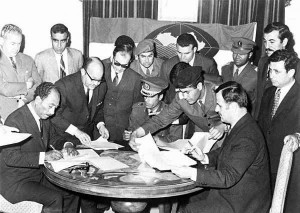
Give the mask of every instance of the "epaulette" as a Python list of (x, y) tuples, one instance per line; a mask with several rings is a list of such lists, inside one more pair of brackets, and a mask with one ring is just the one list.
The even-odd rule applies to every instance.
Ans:
[(145, 103), (143, 102), (139, 102), (135, 103), (132, 107), (133, 108), (138, 108), (146, 106), (145, 105)]

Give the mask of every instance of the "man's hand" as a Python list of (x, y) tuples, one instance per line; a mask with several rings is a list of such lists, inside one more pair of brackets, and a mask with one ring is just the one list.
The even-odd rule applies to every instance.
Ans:
[(77, 137), (79, 139), (82, 144), (89, 145), (87, 144), (91, 143), (91, 140), (89, 135), (82, 131), (78, 129), (75, 131), (75, 135), (74, 133), (75, 137)]
[(97, 126), (100, 134), (104, 139), (108, 139), (109, 137), (109, 132), (105, 126), (104, 124), (100, 124)]
[(222, 138), (223, 135), (225, 131), (226, 125), (224, 124), (220, 124), (220, 125), (213, 127), (209, 130), (210, 136), (209, 138), (211, 139), (218, 140), (218, 139)]
[(205, 159), (205, 155), (200, 148), (196, 147), (197, 146), (192, 146), (189, 144), (185, 146), (182, 151), (185, 154), (191, 154), (193, 157), (194, 158), (201, 162), (202, 161)]
[(68, 148), (63, 148), (62, 151), (62, 153), (66, 153), (67, 156), (75, 156), (79, 154), (79, 152), (73, 147), (66, 147)]
[(288, 144), (288, 147), (289, 145), (291, 151), (293, 152), (297, 150), (299, 147), (299, 145), (300, 141), (298, 140), (299, 136), (297, 134), (296, 136), (297, 132), (296, 134), (288, 135), (284, 138), (284, 144)]
[(26, 82), (27, 89), (31, 89), (33, 87), (34, 83), (34, 81), (32, 77), (28, 78), (28, 80)]
[(48, 161), (58, 160), (62, 158), (63, 158), (63, 153), (60, 151), (56, 150), (52, 150), (45, 153), (45, 160)]
[(135, 151), (139, 151), (138, 150), (140, 144), (136, 143), (135, 139), (143, 136), (146, 134), (144, 129), (141, 127), (140, 127), (134, 131), (131, 135), (130, 137), (130, 141), (129, 144), (131, 148)]
[(197, 174), (197, 170), (196, 168), (186, 167), (180, 167), (176, 168), (172, 168), (171, 171), (175, 174), (181, 178), (189, 178), (195, 181), (196, 181)]
[(5, 125), (0, 124), (0, 133), (3, 134), (11, 132), (19, 132), (19, 130), (18, 129), (14, 127), (10, 127)]
[(124, 130), (123, 135), (123, 140), (128, 141), (129, 141), (132, 133), (132, 131)]

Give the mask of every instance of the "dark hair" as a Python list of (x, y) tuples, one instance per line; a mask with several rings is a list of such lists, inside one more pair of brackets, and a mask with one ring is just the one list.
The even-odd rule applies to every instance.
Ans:
[(34, 100), (38, 95), (42, 100), (46, 98), (47, 98), (49, 94), (50, 94), (52, 90), (55, 90), (59, 95), (59, 92), (57, 88), (53, 83), (49, 82), (42, 82), (36, 89), (34, 93)]
[(234, 81), (229, 81), (222, 84), (216, 89), (215, 88), (215, 93), (222, 92), (222, 96), (224, 99), (226, 103), (236, 102), (240, 107), (244, 107), (247, 108), (248, 103), (247, 94), (243, 87), (238, 83)]
[(67, 33), (68, 38), (69, 37), (69, 33), (68, 28), (64, 25), (60, 23), (58, 23), (51, 27), (50, 32), (51, 37), (53, 32), (53, 34), (60, 33), (62, 34)]
[(294, 51), (293, 46), (294, 48), (295, 42), (293, 36), (293, 35), (290, 31), (288, 26), (280, 22), (275, 22), (268, 24), (264, 29), (264, 33), (270, 33), (273, 31), (278, 31), (279, 33), (279, 35), (278, 36), (281, 41), (282, 42), (286, 37), (288, 40), (287, 44), (285, 48), (290, 51)]
[(135, 44), (132, 38), (126, 35), (122, 35), (118, 37), (115, 42), (115, 46), (130, 45), (131, 45), (133, 49), (135, 46)]
[(97, 57), (90, 57), (86, 59), (85, 60), (82, 67), (83, 69), (87, 70), (89, 65), (93, 62), (97, 62), (103, 65), (102, 61)]
[(292, 69), (295, 69), (295, 73), (296, 73), (297, 67), (298, 61), (299, 63), (299, 58), (297, 57), (297, 53), (288, 51), (289, 50), (281, 49), (283, 50), (278, 50), (273, 53), (269, 58), (269, 63), (271, 62), (275, 62), (284, 61), (284, 65), (287, 72)]
[(193, 49), (195, 46), (197, 50), (198, 48), (198, 44), (196, 40), (193, 35), (186, 33), (182, 34), (177, 38), (177, 44), (182, 47), (186, 47), (190, 45), (192, 45)]
[(115, 57), (115, 55), (119, 52), (124, 52), (129, 53), (129, 54), (131, 57), (132, 59), (133, 51), (133, 47), (130, 45), (118, 45), (120, 46), (116, 46), (113, 51), (113, 57)]
[(178, 62), (178, 63), (174, 65), (170, 72), (170, 74), (169, 79), (172, 84), (173, 84), (173, 83), (177, 77), (180, 71), (186, 68), (191, 67), (191, 65), (185, 62)]

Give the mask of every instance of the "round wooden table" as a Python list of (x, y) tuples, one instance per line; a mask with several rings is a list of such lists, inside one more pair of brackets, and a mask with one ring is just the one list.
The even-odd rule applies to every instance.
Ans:
[(113, 171), (102, 171), (92, 166), (90, 167), (89, 171), (76, 170), (70, 173), (70, 169), (66, 169), (58, 172), (54, 172), (50, 164), (46, 164), (44, 172), (48, 179), (55, 184), (67, 189), (81, 193), (104, 197), (110, 197), (112, 209), (116, 212), (141, 212), (147, 206), (147, 199), (170, 197), (183, 195), (195, 192), (201, 190), (201, 188), (195, 186), (193, 181), (189, 179), (182, 179), (170, 172), (164, 172), (154, 171), (150, 172), (138, 170), (138, 168), (141, 164), (135, 152), (125, 151), (117, 151), (106, 151), (100, 154), (100, 156), (108, 156), (124, 163), (129, 166), (129, 168)]

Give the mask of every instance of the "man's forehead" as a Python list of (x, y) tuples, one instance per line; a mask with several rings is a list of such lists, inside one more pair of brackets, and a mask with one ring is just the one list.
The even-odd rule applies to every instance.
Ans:
[(143, 57), (149, 56), (154, 54), (154, 52), (152, 51), (148, 51), (150, 52), (141, 53), (140, 56), (145, 56)]
[(268, 40), (273, 39), (279, 39), (279, 31), (275, 30), (271, 31), (273, 32), (268, 33), (264, 33), (264, 39)]
[(187, 46), (185, 46), (183, 47), (178, 44), (176, 44), (177, 51), (184, 52), (188, 52), (192, 51), (193, 47), (193, 45), (191, 44)]
[(285, 69), (284, 63), (286, 62), (283, 61), (280, 61), (276, 62), (270, 62), (269, 68), (272, 69), (276, 69), (280, 70)]
[(129, 53), (122, 51), (124, 52), (117, 52), (115, 56), (115, 60), (119, 61), (117, 62), (122, 62), (128, 60), (129, 61), (131, 56), (130, 55)]
[(59, 40), (65, 39), (69, 36), (68, 35), (65, 31), (65, 33), (56, 32), (58, 33), (52, 33), (52, 38), (56, 38), (54, 39)]

